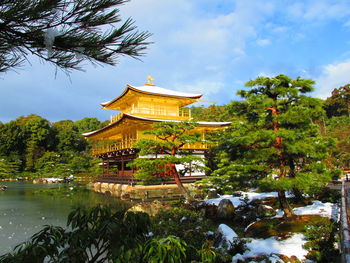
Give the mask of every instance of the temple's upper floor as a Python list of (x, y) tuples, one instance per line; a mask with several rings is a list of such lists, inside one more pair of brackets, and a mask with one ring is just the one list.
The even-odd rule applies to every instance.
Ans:
[[(102, 103), (101, 104), (104, 109), (117, 110), (121, 111), (123, 113), (131, 114), (135, 116), (150, 118), (169, 120), (176, 120), (187, 121), (191, 119), (191, 113), (189, 108), (183, 108), (183, 107), (198, 101), (202, 94), (194, 94), (176, 91), (162, 88), (156, 86), (152, 83), (147, 83), (143, 86), (134, 87), (136, 86), (127, 85), (123, 93), (116, 98), (110, 101)], [(111, 123), (117, 121), (121, 115), (111, 117)]]

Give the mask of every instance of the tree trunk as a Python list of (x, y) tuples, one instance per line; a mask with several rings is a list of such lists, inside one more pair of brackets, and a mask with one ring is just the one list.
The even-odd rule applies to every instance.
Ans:
[[(279, 177), (285, 177), (285, 168), (286, 164), (284, 158), (283, 160), (282, 147), (282, 138), (280, 137), (276, 137), (275, 140), (274, 147), (276, 148), (279, 161)], [(289, 218), (293, 216), (293, 213), (291, 208), (289, 204), (288, 203), (285, 193), (285, 191), (278, 191), (278, 200), (279, 198), (280, 207), (283, 211), (284, 213), (284, 217), (285, 217)], [(271, 110), (271, 114), (275, 117), (278, 113), (278, 110), (276, 105), (275, 105), (268, 109)], [(273, 130), (276, 132), (280, 131), (279, 130), (279, 125), (278, 121), (274, 120), (273, 121)]]
[(285, 193), (285, 191), (278, 191), (278, 195), (280, 206), (284, 213), (283, 217), (285, 217), (289, 218), (293, 216), (293, 213), (291, 208), (287, 200)]
[(175, 164), (170, 164), (170, 171), (174, 178), (174, 180), (176, 183), (180, 191), (184, 195), (187, 202), (189, 202), (193, 201), (193, 199), (189, 192), (183, 185), (179, 176), (178, 172), (177, 172)]
[[(290, 157), (288, 161), (288, 165), (290, 169), (289, 176), (289, 177), (294, 178), (295, 178), (295, 168), (296, 170), (295, 164), (293, 158)], [(304, 198), (301, 191), (300, 190), (296, 188), (292, 188), (292, 191), (294, 195), (296, 200), (299, 201), (303, 200)]]

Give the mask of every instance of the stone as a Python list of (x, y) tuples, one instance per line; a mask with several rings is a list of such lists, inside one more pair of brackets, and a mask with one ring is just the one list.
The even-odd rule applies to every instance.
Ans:
[(204, 214), (206, 218), (215, 219), (217, 216), (217, 212), (218, 208), (217, 206), (213, 204), (214, 205), (206, 205), (204, 208)]
[(218, 206), (217, 213), (217, 218), (224, 219), (231, 219), (234, 217), (235, 213), (235, 208), (232, 203), (229, 199), (222, 199), (219, 204)]
[(272, 207), (265, 205), (260, 204), (257, 208), (257, 215), (259, 218), (268, 217), (272, 217), (276, 215), (277, 213)]
[(142, 202), (137, 204), (129, 209), (128, 211), (133, 212), (143, 212), (148, 214), (151, 216), (155, 216), (162, 210), (169, 208), (169, 206), (157, 200), (150, 202)]
[(213, 189), (209, 189), (207, 193), (206, 199), (212, 199), (217, 198), (219, 197), (219, 193), (218, 195), (217, 190), (212, 188)]

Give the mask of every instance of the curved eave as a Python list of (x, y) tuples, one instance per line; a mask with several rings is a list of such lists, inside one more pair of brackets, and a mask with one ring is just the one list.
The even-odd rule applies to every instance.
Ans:
[[(184, 121), (174, 120), (155, 119), (139, 117), (129, 114), (123, 113), (122, 117), (117, 121), (110, 124), (100, 129), (90, 132), (82, 134), (84, 136), (88, 138), (98, 134), (111, 128), (117, 125), (125, 119), (130, 119), (142, 121), (155, 122), (182, 122)], [(220, 127), (224, 127), (228, 126), (232, 124), (232, 122), (196, 122), (199, 126)]]
[[(181, 95), (181, 92), (173, 91), (175, 94), (158, 93), (156, 92), (146, 91), (136, 87), (129, 85), (127, 85), (125, 89), (121, 95), (111, 101), (101, 103), (100, 105), (105, 109), (106, 109), (117, 101), (124, 97), (130, 89), (131, 90), (132, 90), (139, 93), (156, 96), (162, 96), (174, 98), (189, 99), (197, 100), (203, 96), (203, 94), (196, 94), (190, 95), (192, 94)], [(158, 87), (156, 88), (161, 88), (159, 87)], [(178, 95), (176, 94), (177, 92), (178, 94)]]

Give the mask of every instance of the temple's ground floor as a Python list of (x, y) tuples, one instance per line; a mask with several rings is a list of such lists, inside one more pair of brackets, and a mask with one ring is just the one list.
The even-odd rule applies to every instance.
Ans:
[[(96, 192), (107, 194), (117, 197), (124, 200), (140, 200), (144, 201), (149, 200), (160, 199), (169, 200), (182, 198), (183, 196), (176, 184), (152, 185), (129, 185), (125, 184), (111, 183), (96, 182), (91, 184), (90, 183), (90, 188)], [(198, 185), (192, 184), (183, 184), (186, 189), (190, 192), (193, 197), (199, 197), (203, 196), (203, 192)]]

